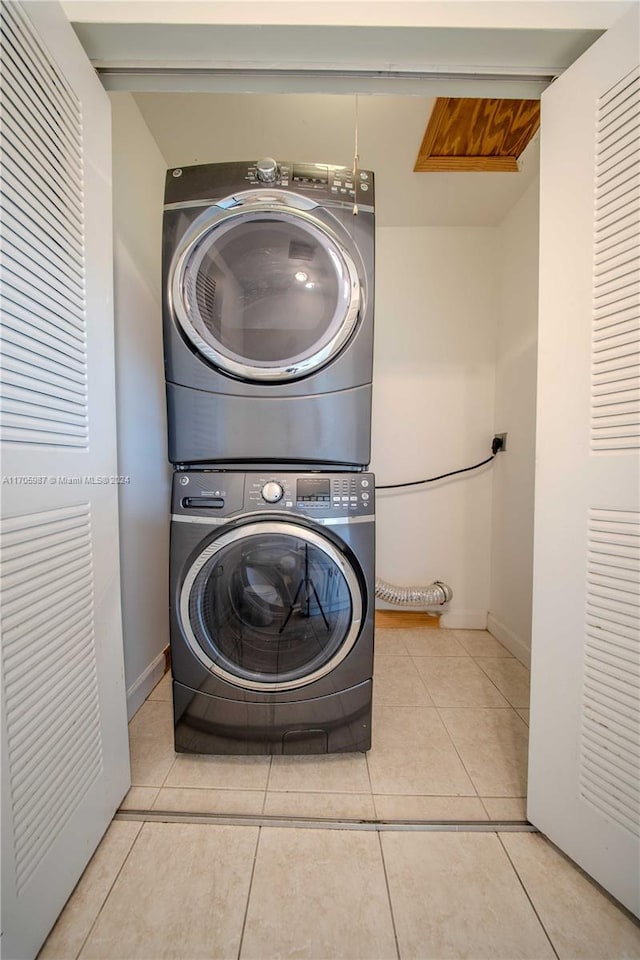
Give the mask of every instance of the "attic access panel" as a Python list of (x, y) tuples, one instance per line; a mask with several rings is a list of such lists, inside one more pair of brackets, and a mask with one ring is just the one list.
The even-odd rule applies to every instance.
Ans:
[(518, 172), (517, 159), (540, 126), (540, 100), (461, 98), (437, 98), (429, 120), (413, 172), (453, 172), (457, 171)]

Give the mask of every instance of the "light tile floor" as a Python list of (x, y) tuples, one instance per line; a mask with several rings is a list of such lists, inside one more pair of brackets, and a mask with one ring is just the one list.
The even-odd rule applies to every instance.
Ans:
[(173, 743), (170, 676), (166, 675), (130, 723), (132, 788), (122, 808), (238, 815), (263, 815), (310, 818), (408, 820), (521, 820), (525, 818), (527, 747), (528, 670), (486, 631), (440, 630), (431, 628), (377, 629), (374, 680), (373, 745), (367, 754), (298, 757), (205, 757), (174, 754)]
[[(274, 958), (373, 960), (377, 958), (524, 960), (640, 960), (640, 927), (539, 834), (499, 832), (436, 832), (293, 827), (188, 823), (113, 821), (41, 952), (39, 960), (88, 960)], [(374, 744), (368, 756), (237, 758), (178, 756), (173, 752), (170, 679), (164, 678), (130, 724), (133, 785), (123, 805), (125, 809), (348, 820), (516, 820), (524, 817), (528, 672), (484, 631), (393, 630), (377, 631)]]
[(640, 927), (540, 835), (528, 833), (403, 832), (114, 821), (42, 950), (38, 960), (160, 960), (198, 960), (295, 958), (357, 960), (388, 958), (494, 960), (639, 960)]

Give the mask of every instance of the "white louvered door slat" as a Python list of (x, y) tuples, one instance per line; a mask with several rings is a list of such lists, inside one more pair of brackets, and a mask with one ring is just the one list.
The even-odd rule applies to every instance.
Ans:
[(2, 462), (0, 537), (0, 593), (2, 637), (2, 873), (3, 957), (34, 958), (129, 786), (129, 773), (120, 612), (117, 501), (115, 425), (111, 254), (110, 125), (108, 100), (57, 3), (0, 4), (2, 86), (2, 315), (0, 329), (0, 435)]
[(640, 69), (637, 39), (640, 31), (637, 7), (584, 54), (542, 97), (540, 314), (531, 719), (528, 818), (634, 913), (640, 914), (640, 154)]

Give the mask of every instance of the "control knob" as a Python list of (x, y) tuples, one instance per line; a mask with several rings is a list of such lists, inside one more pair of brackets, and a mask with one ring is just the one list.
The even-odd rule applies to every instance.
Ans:
[(256, 165), (256, 169), (258, 180), (267, 183), (272, 183), (276, 181), (278, 172), (277, 162), (272, 158), (267, 157), (258, 161)]
[(269, 481), (262, 487), (261, 494), (264, 500), (269, 503), (275, 503), (281, 500), (284, 494), (284, 490), (281, 484), (275, 481)]

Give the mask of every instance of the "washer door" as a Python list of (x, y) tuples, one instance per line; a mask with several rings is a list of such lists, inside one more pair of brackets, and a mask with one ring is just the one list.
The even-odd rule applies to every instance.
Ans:
[(345, 345), (357, 322), (362, 296), (356, 264), (335, 231), (318, 216), (318, 204), (285, 190), (266, 195), (263, 191), (247, 191), (214, 205), (195, 221), (179, 247), (170, 270), (169, 283), (172, 310), (192, 347), (220, 369), (237, 378), (254, 382), (281, 382), (302, 378), (328, 363)]
[(204, 548), (189, 568), (180, 593), (179, 606), (183, 630), (191, 650), (213, 673), (238, 687), (268, 691), (296, 689), (329, 673), (347, 656), (359, 635), (362, 613), (362, 596), (356, 573), (342, 552), (323, 536), (294, 523), (265, 521), (247, 524), (221, 535)]

